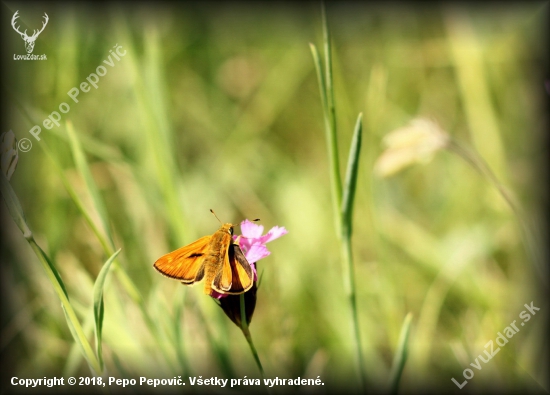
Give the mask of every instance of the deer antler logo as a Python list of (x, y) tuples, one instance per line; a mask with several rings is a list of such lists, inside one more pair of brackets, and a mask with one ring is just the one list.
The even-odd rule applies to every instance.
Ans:
[(31, 54), (33, 52), (35, 41), (40, 33), (43, 31), (48, 22), (49, 18), (47, 14), (44, 15), (45, 20), (41, 29), (39, 30), (34, 30), (33, 35), (29, 37), (26, 33), (26, 29), (24, 33), (20, 31), (16, 25), (16, 20), (19, 16), (18, 15), (18, 11), (16, 11), (12, 19), (11, 24), (15, 31), (19, 33), (25, 42), (25, 46), (27, 53)]

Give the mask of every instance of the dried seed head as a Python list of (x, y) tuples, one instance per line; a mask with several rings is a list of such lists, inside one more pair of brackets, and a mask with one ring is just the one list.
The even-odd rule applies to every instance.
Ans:
[(384, 145), (387, 147), (377, 160), (375, 164), (374, 170), (377, 175), (383, 177), (391, 176), (406, 167), (415, 163), (426, 163), (430, 161), (435, 153), (439, 150), (446, 147), (449, 141), (449, 135), (438, 126), (434, 121), (422, 118), (413, 119), (407, 126), (395, 130), (386, 135), (383, 140)]

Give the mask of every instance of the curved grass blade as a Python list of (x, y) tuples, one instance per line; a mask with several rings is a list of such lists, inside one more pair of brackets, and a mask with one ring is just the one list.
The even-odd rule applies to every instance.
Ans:
[(351, 236), (352, 232), (352, 217), (354, 200), (356, 189), (360, 154), (362, 137), (362, 113), (360, 113), (357, 120), (351, 144), (349, 155), (343, 194), (342, 209), (342, 231), (345, 236)]
[(106, 262), (98, 275), (98, 276), (94, 285), (93, 294), (93, 307), (95, 326), (96, 349), (96, 353), (101, 369), (103, 369), (102, 346), (102, 330), (104, 314), (104, 308), (103, 291), (106, 278), (112, 263), (121, 250), (120, 247)]
[(410, 326), (412, 321), (412, 313), (408, 313), (404, 320), (401, 330), (399, 340), (398, 346), (394, 358), (392, 368), (390, 376), (390, 393), (394, 394), (397, 393), (398, 386), (401, 378), (408, 354), (408, 346), (410, 330)]
[[(62, 374), (63, 377), (75, 376), (80, 366), (82, 359), (82, 355), (79, 344), (74, 343), (71, 347), (67, 355), (63, 369)], [(88, 314), (85, 319), (82, 325), (85, 334), (88, 339), (93, 333), (93, 314)]]
[(325, 82), (323, 75), (323, 67), (321, 61), (319, 52), (315, 44), (310, 43), (310, 49), (312, 53), (313, 58), (319, 85), (321, 99), (326, 128), (328, 129), (330, 122), (328, 119), (328, 101)]
[(332, 50), (331, 39), (327, 16), (324, 1), (321, 8), (322, 20), (325, 69), (323, 67), (319, 53), (315, 45), (310, 43), (310, 47), (314, 61), (319, 84), (325, 124), (325, 131), (330, 162), (330, 172), (331, 176), (332, 192), (337, 233), (340, 234), (340, 221), (337, 216), (341, 207), (342, 195), (342, 185), (340, 173), (337, 134), (337, 127), (333, 83), (332, 60)]

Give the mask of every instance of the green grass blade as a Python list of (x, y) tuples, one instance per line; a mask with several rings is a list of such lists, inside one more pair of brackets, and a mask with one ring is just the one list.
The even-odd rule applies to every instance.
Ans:
[(408, 313), (404, 320), (401, 330), (399, 340), (398, 346), (394, 358), (392, 368), (390, 376), (390, 393), (397, 393), (398, 386), (402, 375), (407, 358), (408, 354), (408, 348), (410, 329), (411, 324), (412, 320), (412, 313)]
[[(66, 358), (64, 368), (63, 366), (62, 376), (66, 377), (73, 376), (77, 375), (78, 370), (82, 360), (82, 356), (81, 347), (75, 342), (71, 347), (67, 357)], [(93, 334), (93, 314), (88, 314), (85, 319), (82, 325), (83, 326), (83, 330), (87, 338)]]
[(329, 144), (329, 154), (331, 158), (333, 193), (336, 200), (337, 207), (341, 208), (342, 192), (342, 183), (340, 173), (340, 168), (337, 138), (337, 129), (335, 105), (333, 82), (332, 51), (331, 37), (325, 3), (323, 2), (322, 6), (323, 34), (325, 53), (325, 81), (327, 104), (325, 117), (328, 121), (327, 130), (327, 141)]
[(342, 210), (342, 230), (345, 235), (351, 236), (352, 232), (352, 219), (354, 199), (356, 190), (362, 136), (362, 113), (360, 113), (357, 120), (354, 133), (351, 144), (348, 161), (343, 195)]
[(85, 182), (87, 188), (90, 194), (103, 226), (105, 234), (106, 234), (112, 248), (114, 245), (108, 221), (107, 211), (96, 184), (92, 176), (86, 157), (79, 140), (70, 121), (66, 122), (66, 128), (69, 138), (73, 157), (78, 170)]
[[(336, 164), (339, 164), (336, 140), (337, 133), (336, 116), (333, 82), (332, 46), (330, 30), (329, 28), (325, 2), (322, 3), (322, 15), (323, 35), (325, 55), (325, 83), (327, 99), (327, 114), (330, 124), (331, 138), (333, 141), (333, 146), (335, 150), (332, 154), (335, 155)], [(341, 187), (341, 181), (340, 183), (340, 189)]]
[(320, 91), (321, 100), (323, 109), (323, 113), (325, 117), (325, 123), (328, 124), (329, 122), (327, 117), (328, 113), (327, 111), (328, 105), (328, 101), (326, 91), (325, 81), (323, 75), (323, 68), (318, 50), (315, 44), (310, 43), (310, 48), (314, 62), (315, 67), (319, 85)]
[(106, 262), (98, 275), (98, 276), (94, 285), (93, 296), (93, 306), (95, 326), (96, 348), (96, 353), (101, 369), (103, 369), (102, 346), (102, 332), (104, 312), (103, 290), (106, 278), (112, 263), (121, 250), (122, 249), (118, 249)]
[(317, 47), (310, 42), (310, 46), (318, 79), (319, 86), (324, 119), (325, 131), (328, 153), (330, 161), (329, 165), (329, 169), (331, 177), (331, 189), (334, 211), (335, 228), (338, 234), (340, 234), (340, 219), (338, 215), (340, 211), (342, 194), (341, 179), (339, 169), (339, 161), (336, 134), (336, 130), (333, 126), (333, 121), (330, 115), (328, 94), (327, 89), (327, 85), (324, 77), (323, 68), (319, 53)]
[(320, 88), (323, 111), (328, 152), (330, 160), (331, 188), (332, 193), (335, 219), (335, 227), (338, 235), (340, 235), (340, 228), (341, 222), (339, 216), (342, 198), (342, 183), (341, 179), (337, 139), (337, 129), (333, 83), (332, 60), (332, 50), (329, 26), (324, 3), (322, 3), (322, 12), (323, 38), (325, 51), (324, 58), (324, 69), (317, 49), (315, 45), (311, 44), (310, 45), (317, 73)]

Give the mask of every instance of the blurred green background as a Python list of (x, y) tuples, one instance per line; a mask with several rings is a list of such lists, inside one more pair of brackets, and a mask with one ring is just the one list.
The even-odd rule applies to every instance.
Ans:
[[(101, 220), (72, 156), (65, 121), (72, 122), (103, 200), (120, 263), (143, 297), (141, 308), (112, 272), (105, 287), (104, 354), (107, 376), (163, 378), (175, 376), (260, 377), (243, 336), (209, 297), (202, 294), (202, 286), (188, 287), (159, 275), (151, 266), (159, 256), (219, 229), (208, 209), (213, 209), (224, 223), (259, 217), (267, 230), (276, 225), (287, 227), (289, 234), (267, 245), (273, 254), (258, 264), (263, 275), (251, 331), (267, 377), (320, 377), (329, 387), (358, 382), (339, 248), (333, 223), (328, 160), (319, 90), (308, 43), (322, 44), (320, 3), (123, 3), (116, 5), (3, 2), (3, 36), (5, 112), (4, 128), (32, 141), (32, 150), (19, 153), (19, 165), (11, 180), (38, 243), (53, 260), (66, 285), (70, 298), (93, 344), (91, 303), (93, 283), (108, 256), (67, 192), (54, 165), (39, 146), (45, 142), (95, 223)], [(390, 178), (375, 178), (372, 166), (384, 149), (381, 140), (389, 132), (420, 116), (434, 118), (455, 140), (480, 153), (501, 181), (514, 193), (529, 220), (542, 218), (544, 137), (548, 124), (544, 108), (548, 42), (543, 29), (548, 3), (393, 5), (349, 3), (327, 4), (332, 39), (339, 147), (343, 173), (356, 116), (362, 111), (364, 132), (354, 217), (353, 252), (355, 261), (359, 317), (368, 382), (377, 389), (387, 383), (404, 316), (413, 313), (408, 359), (401, 383), (403, 393), (430, 386), (458, 392), (450, 378), (463, 382), (462, 372), (532, 300), (541, 309), (468, 384), (470, 392), (499, 388), (549, 391), (546, 330), (547, 305), (541, 277), (525, 248), (517, 219), (497, 191), (464, 160), (443, 150), (428, 163), (411, 167)], [(91, 375), (70, 333), (58, 299), (37, 260), (3, 206), (2, 235), (7, 246), (2, 255), (2, 354), (10, 376), (35, 378), (57, 375)], [(13, 54), (25, 54), (24, 43), (8, 22), (18, 9), (23, 30), (37, 28), (45, 11), (51, 18), (36, 42), (34, 54), (47, 54), (47, 61), (14, 61)], [(39, 143), (28, 131), (64, 103), (71, 105), (58, 127), (42, 131)], [(79, 94), (77, 104), (66, 93), (79, 85), (102, 64), (108, 69), (96, 88)], [(111, 67), (103, 63), (118, 44), (126, 54)]]

